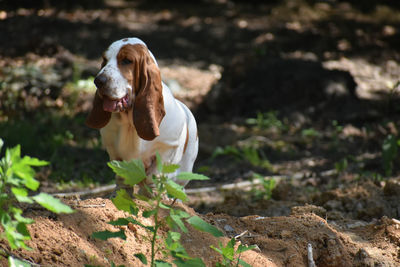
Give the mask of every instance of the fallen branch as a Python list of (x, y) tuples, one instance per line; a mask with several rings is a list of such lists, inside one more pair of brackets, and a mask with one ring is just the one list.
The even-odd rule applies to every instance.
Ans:
[[(252, 186), (256, 185), (261, 184), (261, 180), (256, 180), (252, 181), (246, 181), (235, 183), (227, 184), (219, 186), (185, 189), (186, 194), (191, 194), (204, 193), (225, 190), (229, 190), (237, 188), (242, 189)], [(113, 192), (116, 186), (115, 184), (111, 185), (102, 186), (92, 189), (80, 191), (63, 193), (56, 193), (50, 194), (53, 196), (63, 198), (68, 198), (75, 197), (79, 198), (84, 197), (96, 195), (102, 195)], [(278, 181), (290, 178), (285, 176), (268, 176), (268, 178)]]
[[(206, 187), (198, 188), (193, 188), (185, 189), (186, 194), (192, 194), (203, 193), (219, 191), (237, 189), (245, 189), (245, 188), (260, 184), (263, 182), (258, 179), (257, 180), (251, 181), (246, 181), (235, 183), (227, 184), (219, 186)], [(278, 182), (282, 180), (289, 179), (289, 177), (287, 176), (281, 176), (275, 175), (277, 176), (266, 176), (266, 178), (273, 179)]]
[(248, 230), (246, 230), (240, 234), (235, 236), (234, 238), (237, 239), (241, 238), (243, 236), (247, 233), (248, 233)]
[(88, 196), (99, 195), (113, 192), (116, 186), (114, 183), (113, 185), (109, 185), (103, 186), (88, 190), (74, 192), (62, 193), (56, 193), (50, 194), (53, 196), (62, 198), (77, 197), (81, 198), (82, 197)]
[[(246, 181), (235, 183), (226, 184), (219, 186), (204, 187), (198, 188), (193, 188), (185, 189), (185, 194), (193, 194), (215, 192), (236, 189), (240, 189), (242, 190), (252, 186), (261, 184), (263, 182), (258, 179), (251, 181)], [(78, 198), (91, 196), (96, 195), (102, 195), (113, 192), (116, 186), (115, 184), (111, 185), (101, 186), (93, 189), (81, 191), (74, 192), (60, 193), (54, 193), (50, 195), (62, 198), (78, 197)], [(273, 179), (277, 182), (288, 179), (292, 178), (297, 179), (301, 178), (301, 173), (290, 176), (279, 175), (269, 176), (265, 176), (269, 179)]]

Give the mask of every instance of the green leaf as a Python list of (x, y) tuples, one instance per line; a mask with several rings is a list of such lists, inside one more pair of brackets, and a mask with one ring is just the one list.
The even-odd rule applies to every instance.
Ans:
[(170, 215), (170, 217), (175, 224), (185, 233), (188, 233), (188, 229), (185, 226), (182, 220), (180, 219), (183, 218), (177, 215)]
[(14, 194), (16, 198), (19, 202), (32, 203), (33, 203), (33, 201), (29, 196), (28, 198), (28, 193), (26, 189), (22, 188), (20, 188), (12, 187), (11, 190), (13, 194)]
[(180, 260), (176, 260), (172, 262), (175, 263), (177, 267), (204, 267), (206, 266), (202, 260), (203, 259), (197, 258), (193, 258), (195, 259), (191, 259), (184, 261)]
[(72, 213), (75, 211), (72, 209), (67, 205), (66, 205), (59, 200), (48, 194), (44, 193), (40, 193), (40, 194), (33, 197), (32, 198), (43, 207), (53, 212), (58, 214), (61, 213)]
[(182, 172), (178, 174), (176, 178), (180, 180), (209, 180), (210, 178), (204, 175), (200, 174), (193, 173), (189, 172)]
[(96, 238), (102, 240), (106, 240), (110, 238), (120, 238), (124, 240), (126, 240), (126, 236), (124, 231), (122, 230), (121, 230), (117, 232), (104, 231), (96, 232), (92, 233), (91, 237)]
[(37, 159), (37, 158), (26, 156), (24, 156), (21, 162), (24, 164), (32, 166), (45, 166), (49, 164), (49, 162), (42, 160)]
[(216, 246), (211, 245), (210, 248), (211, 248), (220, 254), (223, 255), (223, 253), (220, 248), (214, 247)]
[(209, 233), (216, 237), (222, 237), (223, 235), (223, 233), (215, 227), (208, 223), (204, 221), (204, 220), (197, 216), (193, 216), (186, 221), (198, 230)]
[(21, 159), (21, 150), (20, 145), (18, 145), (12, 148), (8, 148), (6, 151), (6, 158), (8, 158), (12, 163), (16, 163), (20, 161)]
[(26, 187), (34, 191), (36, 191), (38, 188), (40, 184), (37, 180), (30, 176), (26, 176), (24, 179), (24, 183)]
[(108, 222), (108, 224), (116, 226), (124, 226), (129, 224), (130, 222), (125, 218), (118, 218), (117, 220)]
[(150, 198), (140, 194), (133, 194), (133, 197), (136, 199), (141, 200), (147, 202), (151, 199)]
[(140, 260), (143, 264), (147, 265), (147, 260), (145, 255), (141, 253), (138, 253), (133, 255)]
[(128, 193), (123, 189), (119, 189), (121, 190), (118, 190), (115, 198), (111, 199), (111, 200), (117, 209), (120, 210), (128, 212), (136, 216), (137, 216), (138, 210), (138, 209), (135, 202), (132, 199)]
[(22, 214), (22, 210), (16, 209), (20, 211), (21, 212), (12, 211), (14, 212), (14, 216), (15, 220), (21, 223), (28, 224), (34, 223), (34, 220), (29, 218), (24, 217), (20, 214)]
[(3, 139), (0, 138), (0, 153), (2, 148), (3, 147), (4, 143)]
[(168, 194), (174, 198), (181, 199), (179, 200), (186, 201), (187, 197), (187, 196), (183, 190), (183, 186), (180, 185), (176, 183), (171, 180), (167, 180), (165, 187), (167, 191)]
[(142, 214), (143, 217), (148, 218), (152, 216), (157, 213), (157, 210), (145, 210), (147, 211), (143, 211)]
[(238, 261), (241, 266), (246, 267), (252, 267), (252, 265), (248, 264), (248, 263), (241, 259), (238, 260)]
[(34, 179), (35, 172), (29, 165), (23, 164), (23, 161), (19, 161), (15, 160), (17, 161), (13, 161), (12, 170), (15, 174), (23, 180), (22, 182), (25, 186), (34, 191), (36, 191), (38, 188), (40, 184), (36, 179)]
[(170, 210), (171, 208), (171, 206), (167, 205), (164, 204), (160, 202), (159, 206), (160, 208)]
[(160, 174), (163, 170), (163, 165), (161, 157), (159, 153), (158, 152), (157, 150), (156, 152), (156, 162), (157, 170)]
[(125, 184), (133, 186), (139, 183), (146, 178), (145, 168), (144, 167), (143, 162), (140, 160), (131, 160), (130, 162), (122, 161), (117, 161), (116, 160), (109, 162), (108, 165), (116, 174), (124, 178), (124, 182)]
[(11, 256), (8, 257), (9, 267), (30, 267), (32, 266), (28, 263), (24, 261), (22, 261)]
[(181, 234), (177, 232), (171, 231), (170, 232), (169, 230), (168, 235), (173, 241), (179, 241), (181, 237)]
[(170, 228), (175, 228), (177, 225), (183, 232), (187, 233), (188, 231), (188, 230), (185, 226), (182, 220), (184, 218), (189, 218), (190, 216), (189, 214), (185, 212), (180, 210), (172, 209), (170, 213), (170, 216), (167, 218), (171, 219), (166, 221), (169, 223)]
[(386, 176), (390, 176), (392, 175), (393, 163), (394, 159), (397, 157), (398, 153), (398, 146), (396, 137), (392, 135), (388, 135), (384, 141), (382, 147), (382, 152), (383, 166), (385, 173)]
[(166, 173), (164, 174), (170, 173), (174, 173), (180, 166), (176, 164), (171, 164), (169, 165), (163, 165), (162, 173)]
[(25, 223), (18, 223), (16, 228), (18, 232), (19, 233), (24, 236), (24, 239), (29, 240), (31, 237), (29, 232)]
[(161, 260), (156, 260), (155, 262), (155, 266), (158, 267), (169, 267), (173, 266), (171, 264)]
[(222, 255), (226, 258), (232, 261), (234, 258), (235, 251), (234, 250), (234, 246), (236, 242), (235, 238), (232, 238), (227, 244), (226, 246), (221, 248), (222, 251)]

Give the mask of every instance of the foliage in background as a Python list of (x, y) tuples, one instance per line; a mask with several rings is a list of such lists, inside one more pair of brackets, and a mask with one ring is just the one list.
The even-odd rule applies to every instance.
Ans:
[[(30, 239), (30, 235), (26, 225), (33, 223), (33, 220), (22, 216), (22, 209), (18, 208), (18, 203), (23, 203), (32, 204), (35, 202), (50, 211), (57, 213), (72, 213), (73, 211), (70, 207), (64, 204), (59, 200), (45, 193), (40, 193), (33, 196), (29, 196), (29, 190), (36, 191), (39, 187), (40, 183), (34, 178), (35, 174), (33, 167), (46, 166), (48, 162), (27, 156), (21, 157), (21, 152), (20, 145), (12, 148), (6, 148), (5, 155), (0, 161), (0, 220), (3, 231), (0, 237), (6, 239), (12, 249), (29, 249), (25, 242)], [(0, 152), (3, 145), (2, 139), (0, 139)], [(10, 263), (16, 260), (9, 258)]]
[(253, 185), (251, 191), (252, 196), (256, 201), (262, 199), (267, 200), (271, 199), (272, 195), (272, 192), (276, 185), (276, 183), (275, 179), (262, 176), (262, 175), (255, 173), (253, 175), (253, 180), (255, 179), (259, 180), (262, 187), (262, 189), (260, 189), (258, 185)]
[(382, 160), (384, 172), (385, 176), (391, 176), (393, 171), (393, 166), (394, 162), (398, 155), (398, 148), (400, 144), (400, 140), (398, 140), (395, 136), (391, 135), (388, 135), (383, 142), (382, 147)]
[(219, 147), (215, 149), (211, 157), (213, 159), (219, 156), (225, 155), (226, 156), (232, 156), (235, 160), (242, 161), (248, 161), (251, 165), (264, 168), (267, 170), (272, 171), (273, 167), (269, 161), (266, 157), (262, 150), (257, 149), (253, 144), (247, 144), (240, 147), (231, 146)]
[(55, 101), (38, 101), (46, 98), (54, 100), (58, 95), (63, 84), (61, 74), (52, 68), (40, 67), (32, 63), (28, 63), (20, 66), (7, 66), (2, 68), (0, 78), (0, 116), (13, 116), (24, 111), (32, 111), (41, 105), (48, 106), (52, 106)]
[(288, 126), (288, 125), (278, 118), (278, 112), (276, 111), (270, 111), (265, 113), (259, 112), (258, 111), (256, 118), (249, 118), (245, 121), (249, 125), (254, 126), (259, 129), (275, 129), (279, 131), (287, 131), (289, 127)]
[(70, 181), (73, 188), (80, 180), (83, 176), (86, 181), (93, 180), (102, 183), (111, 182), (112, 172), (107, 166), (102, 163), (108, 160), (108, 156), (101, 148), (101, 143), (98, 138), (98, 131), (87, 128), (84, 124), (85, 118), (83, 100), (89, 103), (95, 89), (93, 76), (96, 70), (80, 60), (72, 60), (68, 58), (56, 58), (39, 60), (35, 59), (24, 59), (16, 61), (15, 64), (2, 67), (0, 71), (0, 130), (1, 136), (11, 146), (21, 145), (26, 153), (32, 156), (52, 162), (51, 166), (43, 168), (41, 174), (54, 182), (62, 183), (65, 188)]
[[(179, 167), (178, 165), (166, 165), (161, 163), (161, 159), (157, 153), (157, 169), (160, 174), (151, 176), (154, 187), (144, 186), (147, 194), (134, 194), (135, 198), (145, 201), (149, 204), (149, 208), (142, 212), (143, 218), (153, 218), (154, 224), (148, 226), (137, 219), (139, 210), (137, 205), (126, 191), (122, 189), (118, 191), (116, 197), (111, 200), (118, 209), (127, 212), (132, 216), (124, 218), (121, 218), (108, 223), (115, 226), (121, 226), (131, 224), (137, 225), (146, 230), (147, 234), (145, 240), (151, 241), (151, 258), (147, 259), (145, 255), (141, 253), (134, 255), (144, 264), (149, 264), (149, 266), (173, 266), (166, 261), (169, 257), (174, 258), (173, 263), (177, 266), (205, 266), (203, 262), (200, 258), (191, 258), (187, 253), (185, 249), (180, 242), (181, 235), (180, 231), (184, 233), (189, 233), (185, 223), (190, 225), (195, 229), (209, 233), (216, 237), (224, 236), (222, 232), (202, 219), (198, 216), (192, 216), (178, 208), (174, 207), (175, 200), (186, 201), (187, 197), (182, 186), (170, 179), (169, 175), (174, 174)], [(134, 160), (127, 162), (111, 161), (108, 165), (112, 168), (115, 173), (125, 179), (125, 184), (133, 187), (146, 179), (146, 175), (143, 164), (141, 160)], [(92, 237), (104, 240), (117, 237), (126, 240), (126, 236), (124, 230), (116, 232), (105, 231), (93, 233)], [(210, 179), (203, 175), (185, 172), (180, 172), (175, 179), (186, 181), (195, 180), (205, 180)], [(167, 237), (160, 237), (158, 230), (167, 223), (170, 230), (167, 233)], [(175, 199), (171, 204), (167, 204), (162, 198), (166, 195)], [(158, 252), (162, 252), (163, 258), (156, 259), (156, 255)], [(167, 216), (160, 217), (161, 210), (167, 212)], [(163, 242), (161, 245), (157, 240), (163, 238)], [(231, 256), (223, 254), (225, 258)]]

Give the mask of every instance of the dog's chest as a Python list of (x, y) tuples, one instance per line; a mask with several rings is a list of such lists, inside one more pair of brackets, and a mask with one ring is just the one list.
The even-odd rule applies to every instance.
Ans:
[(111, 119), (108, 125), (101, 130), (101, 134), (104, 145), (111, 159), (122, 160), (129, 160), (140, 157), (140, 140), (135, 128), (134, 128), (133, 124), (129, 118), (133, 118), (131, 112), (127, 113), (119, 113), (113, 114)]

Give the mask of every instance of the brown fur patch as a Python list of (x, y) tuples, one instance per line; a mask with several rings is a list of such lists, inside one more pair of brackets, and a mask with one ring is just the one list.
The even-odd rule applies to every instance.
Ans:
[(187, 131), (186, 140), (185, 141), (183, 153), (185, 153), (185, 152), (187, 148), (189, 136), (189, 129), (190, 128), (186, 127)]
[(151, 57), (148, 50), (145, 46), (138, 44), (133, 45), (127, 44), (121, 48), (117, 56), (118, 66), (122, 74), (133, 87), (135, 96), (135, 99), (133, 115), (133, 121), (139, 136), (146, 140), (152, 140), (159, 135), (159, 126), (165, 114), (164, 103), (162, 93), (162, 85), (160, 72), (156, 64)]

